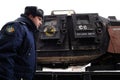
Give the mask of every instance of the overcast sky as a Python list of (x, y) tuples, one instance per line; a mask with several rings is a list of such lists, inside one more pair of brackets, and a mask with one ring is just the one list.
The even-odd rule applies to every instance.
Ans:
[(0, 29), (1, 27), (1, 26), (5, 24), (6, 22), (14, 20), (18, 17), (20, 16), (20, 14), (24, 12), (25, 5), (26, 6), (38, 6), (38, 8), (40, 8), (44, 10), (45, 14), (46, 15), (50, 14), (52, 10), (73, 10), (77, 13), (97, 13), (101, 16), (105, 17), (106, 19), (109, 16), (116, 16), (117, 19), (120, 19), (120, 2), (117, 2), (120, 0), (1, 0), (0, 3)]

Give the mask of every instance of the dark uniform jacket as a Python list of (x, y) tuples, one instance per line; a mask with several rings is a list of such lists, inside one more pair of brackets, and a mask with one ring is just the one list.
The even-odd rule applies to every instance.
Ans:
[(0, 35), (0, 80), (2, 79), (7, 80), (14, 80), (14, 76), (19, 77), (31, 77), (32, 79), (33, 74), (35, 71), (36, 58), (35, 45), (34, 33), (35, 33), (37, 29), (36, 28), (36, 27), (32, 21), (24, 15), (20, 15), (22, 16), (16, 20), (12, 22), (10, 22), (5, 25), (4, 26), (1, 30)]

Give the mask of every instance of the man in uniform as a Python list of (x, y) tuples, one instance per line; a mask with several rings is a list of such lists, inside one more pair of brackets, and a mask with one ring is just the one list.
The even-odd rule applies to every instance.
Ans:
[(42, 9), (39, 9), (35, 6), (28, 6), (24, 8), (26, 9), (25, 10), (23, 14), (20, 15), (22, 16), (14, 21), (10, 22), (9, 22), (2, 27), (0, 34), (0, 80), (32, 80), (33, 77), (35, 72), (36, 62), (35, 39), (35, 35), (38, 30), (38, 29), (42, 24), (43, 17), (43, 13), (44, 13)]

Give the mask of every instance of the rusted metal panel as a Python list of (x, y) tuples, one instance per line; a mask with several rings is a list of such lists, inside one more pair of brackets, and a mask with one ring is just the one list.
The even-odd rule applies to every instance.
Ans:
[(109, 47), (108, 48), (108, 52), (113, 53), (120, 53), (120, 26), (109, 26), (108, 29), (109, 34), (110, 38)]
[(112, 41), (110, 40), (108, 48), (108, 52), (113, 53), (115, 53), (113, 48)]
[(63, 56), (59, 57), (37, 57), (37, 61), (40, 62), (45, 62), (43, 63), (48, 62), (48, 63), (53, 62), (53, 63), (56, 62), (80, 62), (85, 63), (86, 62), (87, 63), (92, 60), (100, 56), (102, 54), (98, 54), (94, 55), (89, 56), (91, 55), (76, 56), (72, 56), (64, 57), (65, 56), (61, 57)]

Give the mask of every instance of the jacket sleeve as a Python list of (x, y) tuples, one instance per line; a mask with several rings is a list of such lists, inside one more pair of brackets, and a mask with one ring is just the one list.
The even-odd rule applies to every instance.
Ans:
[(4, 57), (13, 56), (17, 54), (17, 51), (21, 45), (23, 41), (24, 35), (24, 29), (22, 29), (22, 26), (18, 23), (9, 23), (4, 26), (3, 27), (1, 30), (0, 35), (0, 57)]

